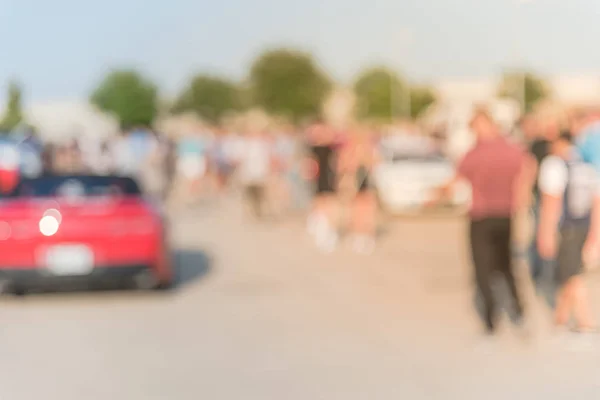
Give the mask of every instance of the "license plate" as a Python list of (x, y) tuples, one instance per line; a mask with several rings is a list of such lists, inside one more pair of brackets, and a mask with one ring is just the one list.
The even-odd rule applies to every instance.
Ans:
[(85, 275), (92, 272), (94, 265), (94, 258), (92, 250), (88, 246), (82, 245), (60, 245), (51, 247), (46, 251), (45, 258), (46, 268), (54, 275), (67, 276)]

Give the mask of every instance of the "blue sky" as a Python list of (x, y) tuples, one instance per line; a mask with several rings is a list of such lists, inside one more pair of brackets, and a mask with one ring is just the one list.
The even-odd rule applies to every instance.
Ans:
[(194, 72), (209, 71), (241, 80), (252, 58), (263, 49), (280, 45), (289, 45), (312, 51), (325, 69), (341, 82), (349, 82), (360, 69), (374, 64), (385, 63), (405, 72), (415, 80), (425, 81), (443, 77), (479, 76), (497, 73), (504, 67), (520, 63), (546, 74), (565, 73), (600, 73), (600, 2), (593, 0), (531, 0), (523, 4), (517, 0), (134, 0), (0, 0), (0, 47), (3, 55), (0, 64), (0, 87), (11, 77), (17, 77), (25, 84), (28, 100), (83, 99), (108, 68), (122, 66), (139, 68), (158, 83), (166, 95), (175, 93)]

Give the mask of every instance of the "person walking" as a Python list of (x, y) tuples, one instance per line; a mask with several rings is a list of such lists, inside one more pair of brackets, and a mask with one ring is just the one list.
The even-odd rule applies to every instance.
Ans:
[[(541, 195), (538, 183), (539, 179), (540, 166), (545, 158), (550, 155), (553, 142), (561, 133), (561, 127), (560, 122), (556, 119), (551, 119), (547, 118), (538, 134), (528, 134), (527, 137), (532, 138), (529, 147), (529, 152), (532, 158), (535, 162), (535, 171), (532, 184), (531, 215), (533, 222), (533, 232), (529, 250), (529, 261), (531, 277), (539, 294), (542, 295), (550, 307), (554, 308), (555, 302), (556, 286), (552, 278), (554, 273), (553, 264), (550, 260), (546, 259), (539, 254), (537, 243), (537, 234), (539, 230)], [(527, 126), (525, 125), (526, 128), (532, 124), (530, 119)], [(528, 133), (526, 129), (523, 130)]]
[(51, 176), (54, 174), (55, 166), (55, 160), (56, 146), (52, 143), (46, 143), (43, 148), (41, 156), (42, 164), (42, 176)]
[(314, 238), (317, 245), (321, 250), (330, 253), (337, 247), (342, 212), (341, 207), (341, 193), (343, 184), (340, 180), (340, 154), (348, 139), (350, 129), (354, 123), (356, 99), (353, 93), (347, 90), (337, 90), (332, 92), (324, 103), (322, 113), (324, 123), (316, 124), (308, 130), (306, 139), (310, 156), (307, 165), (311, 166), (309, 175), (312, 179), (314, 188), (312, 205), (307, 223), (309, 232)]
[(32, 127), (27, 127), (25, 131), (20, 135), (17, 136), (16, 143), (20, 161), (19, 166), (21, 176), (25, 178), (34, 178), (41, 175), (43, 169), (41, 157), (43, 149), (43, 144), (36, 131)]
[(107, 139), (100, 141), (96, 163), (96, 173), (106, 176), (111, 175), (114, 171), (114, 161), (113, 156), (111, 152), (110, 143)]
[[(587, 108), (576, 110), (572, 113), (570, 123), (570, 132), (573, 138), (574, 150), (582, 162), (589, 164), (593, 167), (596, 173), (600, 175), (600, 112), (596, 109)], [(593, 218), (591, 224), (590, 230), (593, 232), (600, 232), (600, 218)], [(600, 261), (600, 249), (598, 246), (589, 250), (589, 256)]]
[(239, 179), (244, 188), (245, 196), (248, 208), (254, 218), (261, 221), (265, 216), (267, 197), (267, 184), (272, 171), (272, 167), (274, 162), (272, 145), (263, 127), (257, 123), (251, 125), (243, 141), (244, 145), (244, 151), (239, 154)]
[(519, 208), (524, 206), (526, 196), (524, 192), (531, 190), (528, 186), (531, 163), (524, 151), (501, 134), (499, 128), (485, 109), (477, 109), (469, 125), (476, 136), (476, 144), (462, 159), (459, 163), (456, 175), (444, 187), (440, 188), (438, 195), (431, 203), (435, 203), (448, 196), (459, 181), (466, 180), (472, 185), (472, 204), (469, 212), (470, 226), (469, 240), (477, 289), (482, 296), (484, 309), (483, 316), (486, 335), (496, 334), (499, 308), (493, 289), (496, 276), (501, 274), (509, 288), (514, 316), (513, 321), (520, 327), (524, 326), (524, 312), (513, 270), (512, 255), (512, 219)]
[(144, 128), (135, 128), (135, 129), (123, 131), (118, 137), (114, 138), (112, 145), (111, 151), (114, 157), (114, 164), (115, 172), (121, 175), (132, 177), (140, 181), (141, 186), (145, 186), (143, 171), (146, 165), (149, 155), (153, 150), (155, 146), (155, 141), (151, 132)]
[(217, 127), (214, 128), (215, 134), (215, 139), (211, 151), (211, 168), (214, 174), (217, 193), (226, 194), (230, 187), (230, 181), (233, 171), (233, 165), (230, 157), (230, 143), (232, 140), (232, 135), (228, 130)]
[(293, 134), (293, 129), (288, 126), (284, 126), (274, 131), (274, 142), (275, 164), (274, 175), (272, 181), (273, 196), (275, 200), (275, 205), (280, 216), (282, 216), (291, 210), (294, 202), (295, 169), (296, 143)]
[(332, 252), (336, 248), (338, 240), (339, 208), (339, 198), (338, 194), (339, 184), (339, 155), (341, 147), (336, 130), (324, 125), (318, 125), (308, 130), (307, 143), (309, 151), (309, 157), (307, 162), (311, 167), (310, 175), (313, 185), (313, 196), (311, 208), (307, 222), (309, 233), (313, 236), (318, 247), (326, 252)]
[(576, 110), (572, 116), (571, 123), (571, 132), (574, 137), (575, 150), (577, 151), (583, 162), (591, 164), (598, 171), (600, 171), (600, 113), (590, 109)]
[(183, 191), (182, 195), (184, 203), (191, 204), (195, 203), (206, 194), (206, 190), (209, 168), (209, 145), (203, 130), (198, 129), (186, 134), (180, 138), (177, 148), (177, 170), (178, 174), (182, 179), (182, 187)]
[(572, 315), (576, 324), (575, 329), (579, 332), (586, 332), (594, 331), (596, 327), (592, 316), (586, 287), (582, 277), (584, 263), (589, 262), (590, 250), (598, 246), (597, 232), (591, 231), (592, 213), (595, 201), (600, 202), (600, 188), (598, 174), (592, 166), (584, 163), (573, 150), (570, 133), (563, 133), (551, 143), (551, 155), (545, 158), (540, 167), (539, 184), (541, 195), (540, 222), (537, 237), (539, 252), (546, 259), (556, 259), (557, 267), (555, 276), (559, 289), (554, 321), (556, 328), (560, 331), (565, 330)]
[(366, 127), (358, 127), (353, 130), (346, 145), (341, 151), (340, 158), (340, 169), (342, 174), (347, 177), (351, 187), (352, 194), (351, 198), (350, 229), (353, 251), (362, 254), (369, 254), (374, 251), (376, 242), (376, 227), (377, 201), (372, 186), (373, 172), (378, 160), (377, 146), (373, 139), (373, 130)]
[(163, 202), (166, 202), (170, 197), (173, 191), (174, 185), (176, 179), (177, 165), (177, 146), (174, 139), (164, 134), (163, 139), (163, 143), (165, 154), (163, 168), (164, 166), (164, 173), (166, 180), (163, 195)]
[(146, 193), (157, 201), (162, 201), (167, 183), (167, 177), (165, 171), (166, 152), (167, 150), (165, 142), (162, 135), (155, 131), (149, 131), (151, 135), (148, 140), (152, 144), (148, 147), (146, 156), (143, 164), (142, 177), (145, 187)]

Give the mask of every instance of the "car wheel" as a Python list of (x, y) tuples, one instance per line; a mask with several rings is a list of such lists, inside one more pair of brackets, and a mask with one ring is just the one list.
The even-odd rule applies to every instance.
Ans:
[(133, 284), (136, 289), (144, 291), (150, 290), (154, 289), (157, 285), (157, 281), (153, 274), (150, 270), (142, 272), (137, 275), (133, 278)]
[(169, 281), (165, 282), (161, 282), (156, 285), (154, 289), (159, 292), (167, 292), (171, 291), (174, 287), (173, 283), (172, 281)]
[(26, 291), (24, 286), (16, 284), (7, 279), (0, 279), (0, 295), (5, 295), (22, 296), (26, 294)]
[(27, 291), (25, 287), (20, 285), (14, 285), (16, 286), (11, 286), (8, 293), (18, 297), (24, 297), (27, 293)]

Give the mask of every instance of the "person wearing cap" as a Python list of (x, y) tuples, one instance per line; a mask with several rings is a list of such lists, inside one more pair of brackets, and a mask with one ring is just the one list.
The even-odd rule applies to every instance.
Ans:
[(476, 137), (475, 145), (460, 161), (455, 175), (438, 193), (430, 203), (434, 203), (450, 195), (455, 185), (461, 181), (469, 182), (472, 189), (472, 200), (469, 212), (470, 225), (469, 240), (477, 291), (482, 300), (483, 306), (482, 314), (486, 336), (496, 334), (500, 307), (494, 288), (499, 281), (495, 277), (502, 277), (508, 287), (512, 306), (509, 311), (511, 319), (519, 328), (524, 328), (523, 307), (513, 271), (512, 248), (514, 236), (512, 230), (512, 221), (517, 212), (526, 206), (531, 183), (530, 170), (531, 161), (525, 150), (512, 142), (504, 135), (486, 110), (479, 107), (472, 117), (470, 126)]
[(543, 160), (540, 167), (538, 183), (541, 195), (540, 221), (537, 234), (538, 247), (541, 257), (556, 260), (556, 282), (559, 288), (554, 318), (556, 328), (564, 330), (573, 314), (577, 332), (588, 332), (596, 328), (590, 310), (587, 291), (582, 276), (584, 265), (593, 266), (589, 250), (598, 246), (598, 233), (592, 226), (594, 208), (600, 201), (600, 187), (599, 174), (592, 165), (584, 162), (577, 152), (573, 151), (572, 136), (564, 131), (551, 143), (551, 154)]

